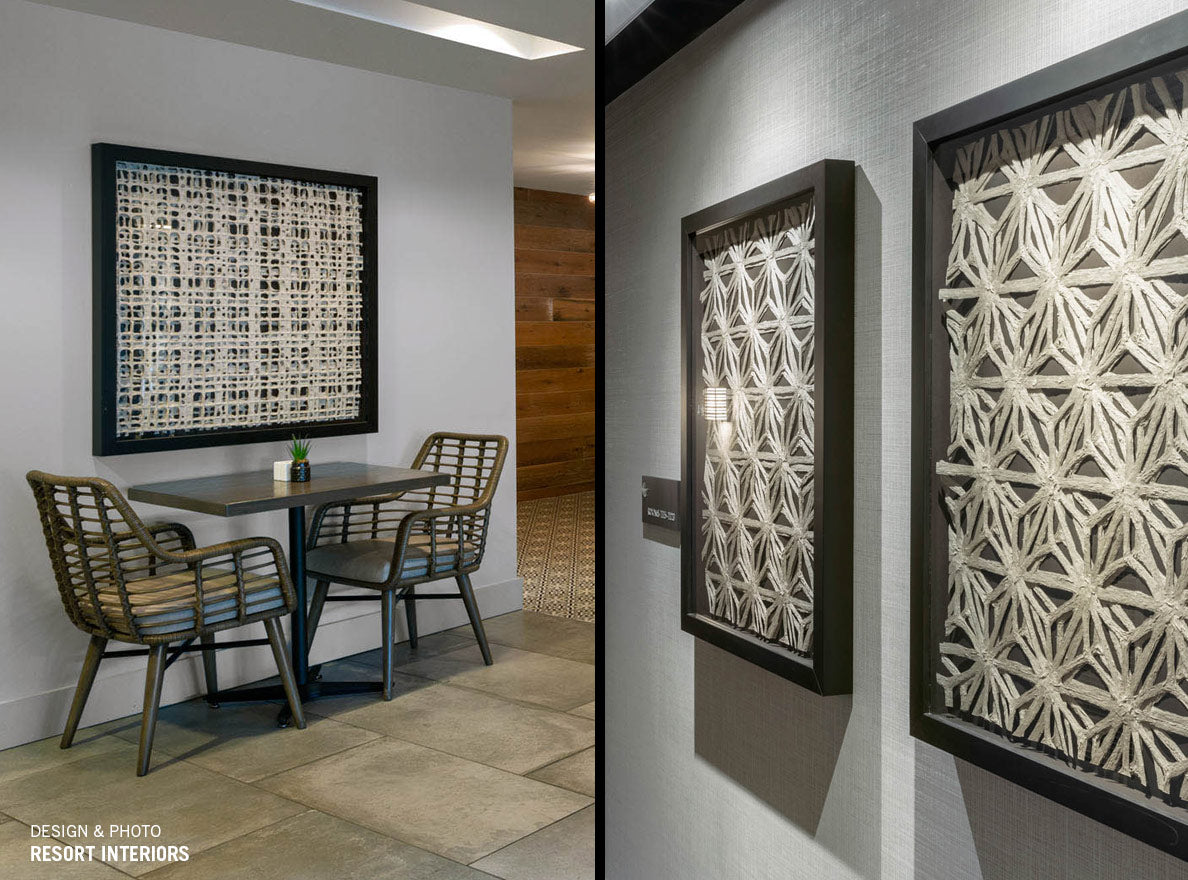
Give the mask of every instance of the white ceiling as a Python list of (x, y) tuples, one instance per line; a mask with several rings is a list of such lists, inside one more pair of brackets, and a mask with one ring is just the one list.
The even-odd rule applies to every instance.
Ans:
[(511, 98), (514, 103), (514, 160), (516, 185), (584, 194), (594, 189), (594, 82), (595, 6), (588, 0), (417, 0), (424, 5), (580, 47), (585, 51), (528, 60), (468, 46), (289, 0), (33, 0), (50, 5), (427, 82)]

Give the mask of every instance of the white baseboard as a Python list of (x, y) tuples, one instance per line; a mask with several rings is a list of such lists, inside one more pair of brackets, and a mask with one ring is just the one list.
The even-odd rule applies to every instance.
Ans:
[[(376, 648), (380, 645), (379, 603), (332, 603), (328, 605), (311, 654), (311, 663), (325, 662)], [(0, 750), (62, 733), (74, 692), (74, 685), (0, 703)], [(82, 728), (139, 712), (143, 704), (145, 658), (110, 658), (102, 664), (83, 715)], [(220, 688), (228, 688), (274, 676), (277, 672), (268, 646), (220, 651), (218, 667)], [(184, 701), (205, 692), (200, 654), (194, 653), (180, 658), (166, 673), (161, 705)], [(522, 609), (522, 579), (516, 578), (501, 583), (475, 587), (477, 601), (484, 619)], [(461, 602), (436, 600), (417, 604), (418, 633), (426, 635), (468, 623), (468, 618)], [(264, 637), (262, 624), (218, 634), (218, 640)], [(398, 615), (398, 640), (406, 639), (403, 615)]]

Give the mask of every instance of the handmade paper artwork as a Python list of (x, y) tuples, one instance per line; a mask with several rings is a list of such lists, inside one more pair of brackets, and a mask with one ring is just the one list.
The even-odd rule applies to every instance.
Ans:
[(702, 559), (709, 613), (734, 626), (804, 655), (811, 653), (813, 631), (814, 407), (814, 209), (811, 194), (805, 200), (706, 237), (700, 256), (702, 263), (701, 314), (702, 380), (706, 388), (724, 388), (729, 420), (706, 422), (702, 522)]
[(1178, 71), (965, 144), (955, 158), (951, 249), (942, 300), (950, 354), (950, 447), (937, 464), (948, 522), (948, 598), (937, 679), (949, 710), (1068, 760), (1131, 783), (1180, 805), (1188, 794), (1188, 400), (1188, 218), (1183, 192), (1188, 176), (1184, 90), (1187, 74)]
[(682, 628), (820, 693), (847, 693), (850, 687), (851, 647), (853, 384), (853, 163), (827, 159), (685, 218), (683, 278), (685, 393)]
[(108, 446), (185, 438), (244, 437), (244, 433), (358, 424), (366, 420), (369, 405), (368, 274), (373, 270), (367, 256), (366, 186), (199, 166), (118, 158), (103, 169), (112, 176), (113, 253), (104, 303), (114, 336), (103, 343), (112, 347), (105, 410), (113, 432)]

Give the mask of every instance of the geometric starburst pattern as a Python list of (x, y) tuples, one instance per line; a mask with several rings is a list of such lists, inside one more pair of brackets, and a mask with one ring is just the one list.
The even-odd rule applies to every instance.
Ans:
[(814, 206), (811, 193), (792, 204), (706, 236), (697, 243), (702, 265), (701, 318), (702, 380), (705, 387), (726, 389), (729, 413), (727, 422), (706, 422), (702, 523), (704, 580), (710, 615), (801, 654), (811, 654), (813, 639), (814, 405)]
[(1185, 109), (1185, 73), (1143, 82), (965, 144), (955, 156), (952, 237), (943, 302), (950, 357), (950, 443), (937, 467), (948, 525), (948, 595), (937, 679), (948, 710), (1079, 766), (1120, 780), (1177, 804), (1188, 802), (1188, 260), (1188, 114)]
[(203, 169), (120, 161), (116, 165), (116, 435), (121, 439), (355, 419), (361, 416), (363, 385), (363, 193), (356, 187)]

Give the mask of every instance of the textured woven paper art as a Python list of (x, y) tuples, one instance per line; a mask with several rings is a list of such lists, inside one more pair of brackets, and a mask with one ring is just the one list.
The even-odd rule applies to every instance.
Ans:
[(710, 614), (739, 628), (804, 655), (811, 653), (813, 636), (814, 404), (814, 207), (811, 197), (706, 236), (697, 244), (702, 267), (700, 343), (703, 387), (727, 389), (728, 421), (706, 423), (707, 435), (702, 489), (705, 587)]
[(949, 344), (950, 444), (938, 467), (948, 525), (948, 595), (937, 680), (948, 710), (1032, 746), (1179, 804), (1188, 800), (1188, 351), (1188, 124), (1183, 73), (1150, 80), (965, 144), (956, 152), (951, 249), (942, 299)]
[(363, 386), (363, 225), (361, 192), (351, 187), (208, 170), (120, 161), (116, 166), (117, 326), (116, 437), (133, 438), (359, 419)]

